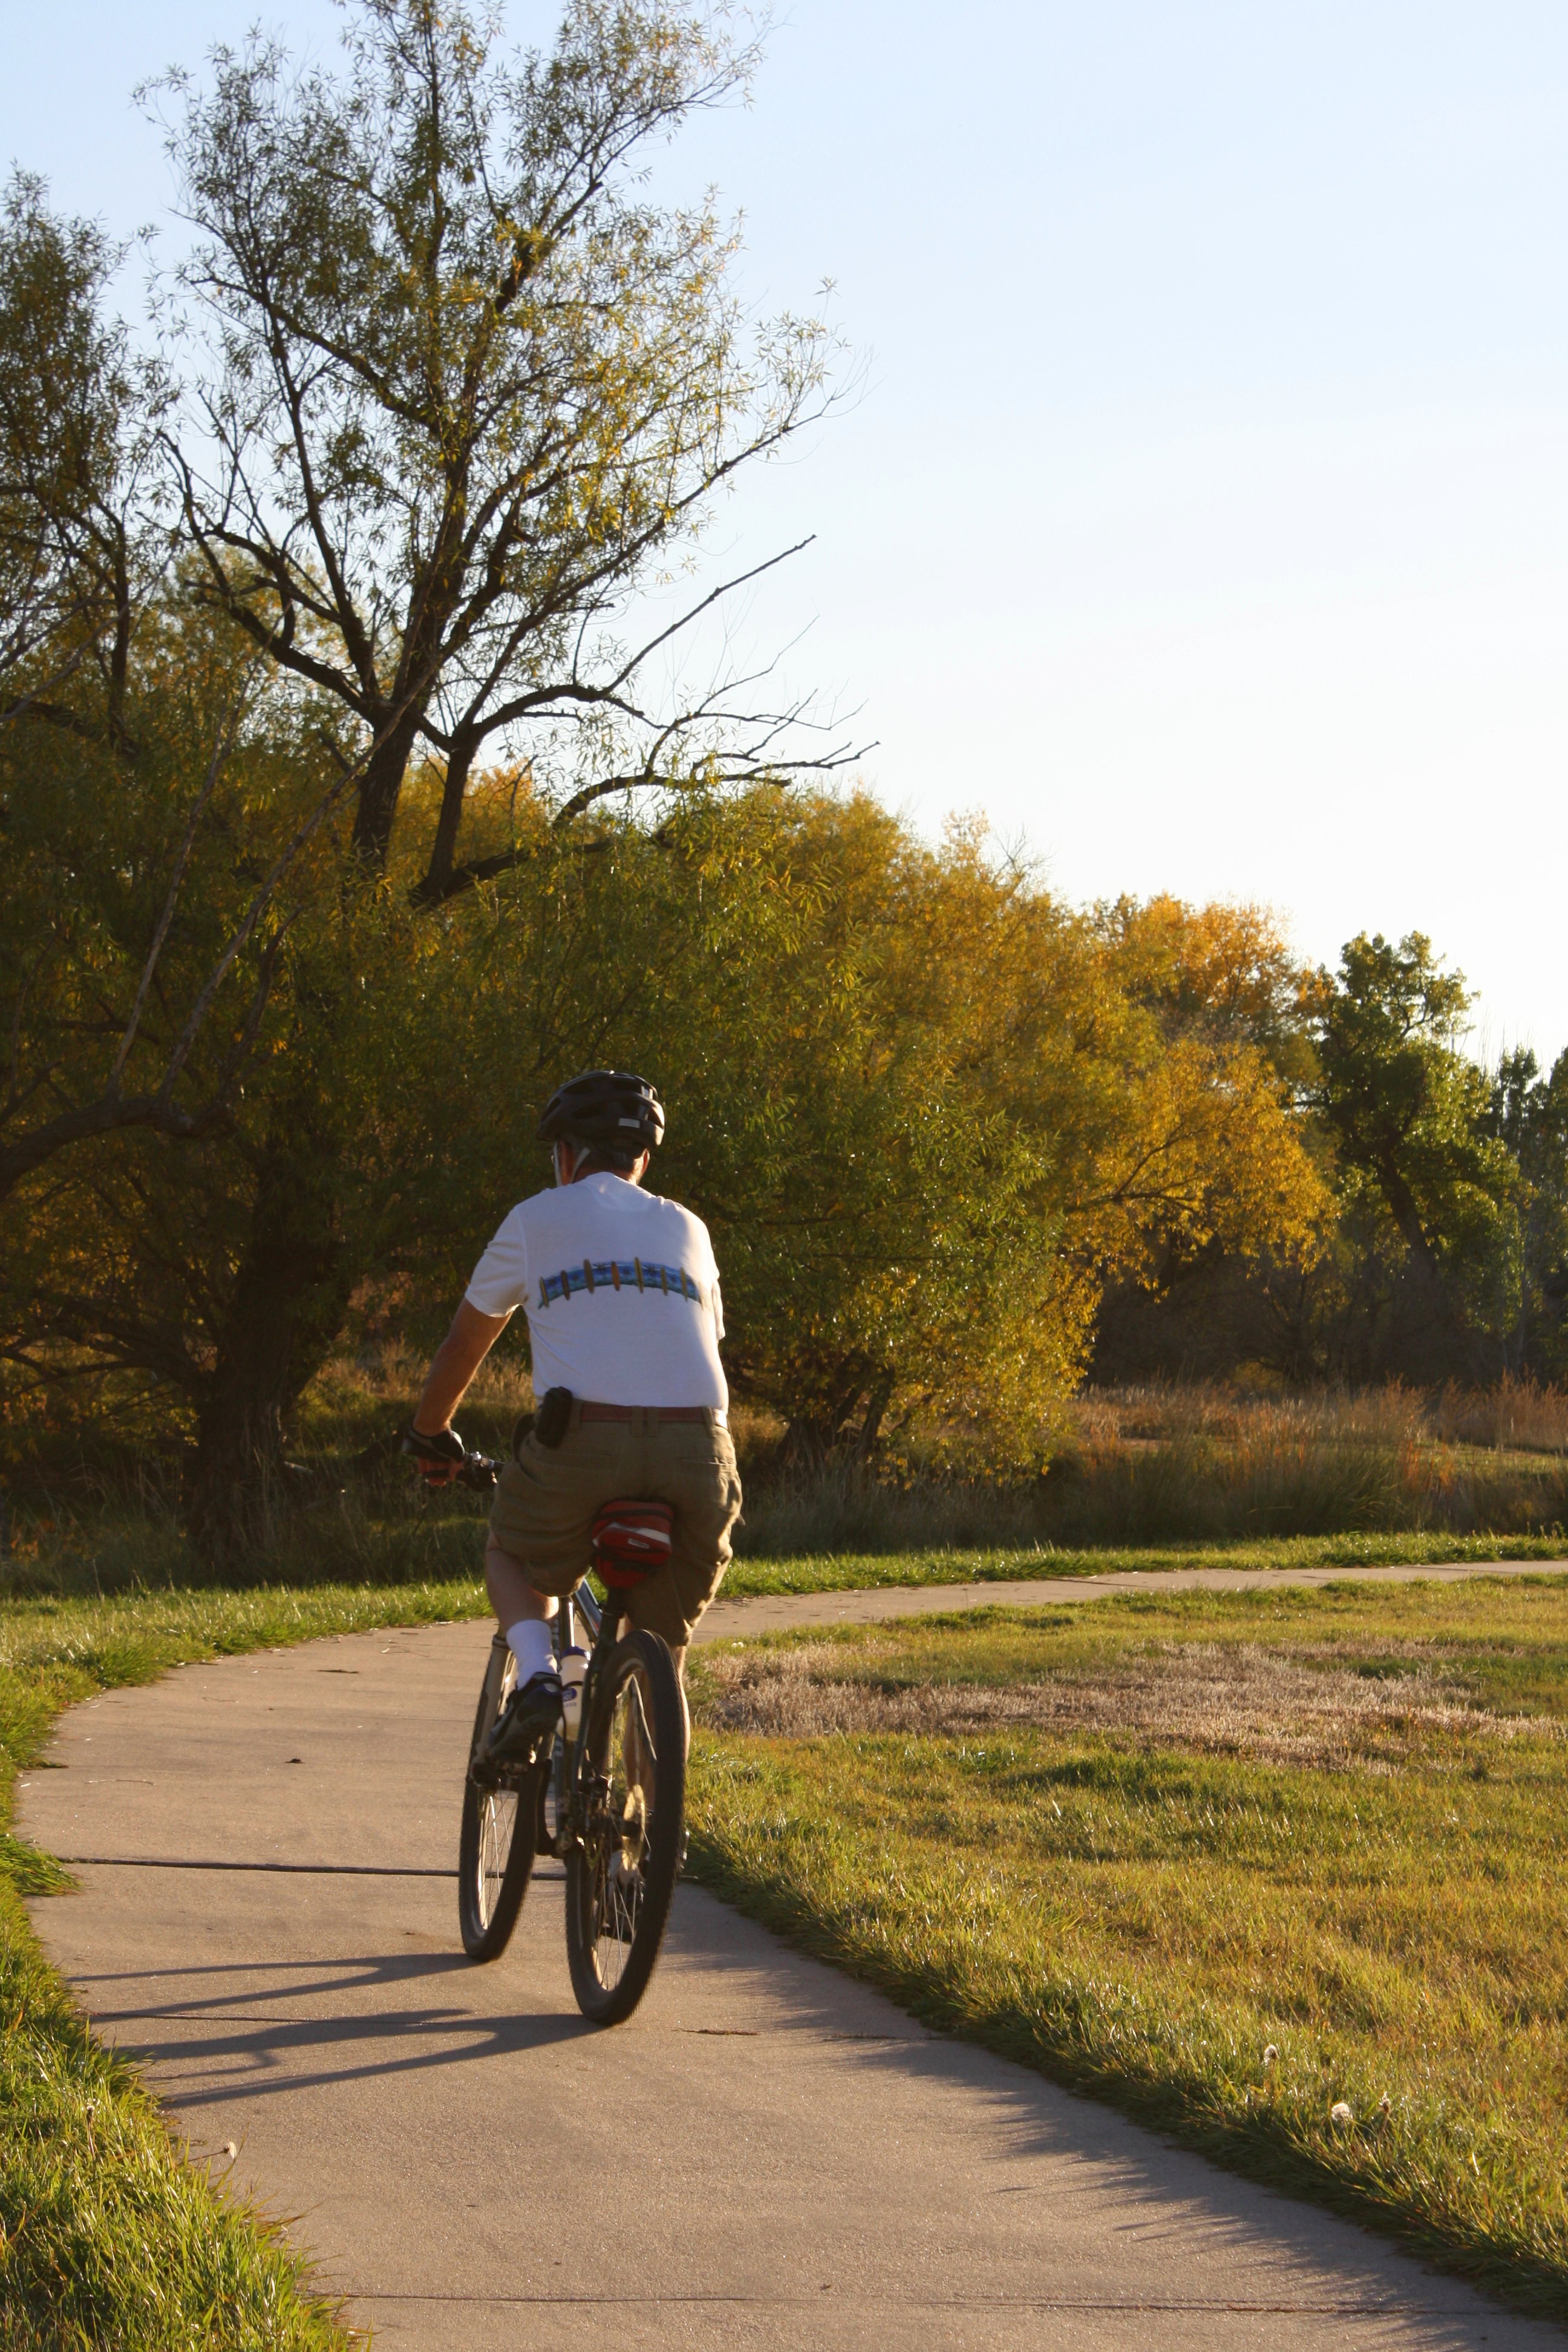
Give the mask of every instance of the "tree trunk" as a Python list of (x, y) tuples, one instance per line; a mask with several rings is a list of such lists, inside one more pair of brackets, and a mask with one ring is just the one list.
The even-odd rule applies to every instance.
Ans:
[(869, 1465), (875, 1457), (880, 1440), (881, 1427), (896, 1385), (896, 1372), (886, 1369), (874, 1380), (868, 1401), (862, 1423), (855, 1438), (853, 1451), (861, 1463)]
[(416, 905), (437, 906), (447, 894), (454, 867), (467, 783), (479, 740), (476, 736), (458, 731), (450, 742), (441, 807), (426, 873), (413, 894)]
[[(227, 1571), (243, 1566), (273, 1538), (287, 1500), (283, 1448), (285, 1419), (324, 1360), (342, 1328), (353, 1274), (342, 1244), (333, 1180), (331, 1140), (308, 1116), (286, 1133), (279, 1129), (288, 1107), (280, 1107), (280, 1125), (259, 1168), (249, 1243), (238, 1273), (198, 1426), (197, 1455), (188, 1519), (190, 1538), (209, 1564)], [(324, 1108), (294, 1104), (295, 1116)]]
[(374, 745), (359, 788), (353, 838), (353, 848), (379, 868), (386, 863), (400, 792), (417, 732), (417, 714), (409, 712)]
[[(810, 1405), (798, 1409), (788, 1419), (779, 1451), (780, 1466), (809, 1473), (819, 1470), (833, 1457), (867, 1458), (875, 1444), (894, 1383), (863, 1364), (840, 1371), (837, 1393), (817, 1397)], [(864, 1405), (866, 1411), (863, 1427), (851, 1430), (851, 1424)]]

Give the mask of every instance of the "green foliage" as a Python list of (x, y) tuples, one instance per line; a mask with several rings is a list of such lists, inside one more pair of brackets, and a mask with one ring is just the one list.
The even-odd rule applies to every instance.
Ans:
[[(15, 1346), (55, 1379), (111, 1364), (174, 1391), (198, 1435), (195, 1517), (215, 1556), (244, 1549), (281, 1476), (283, 1422), (341, 1325), (389, 1207), (384, 1170), (450, 1151), (427, 1118), (390, 1131), (402, 1104), (433, 1100), (449, 1074), (437, 1029), (463, 984), (433, 981), (433, 960), (462, 951), (433, 910), (464, 886), (531, 863), (542, 847), (538, 798), (480, 862), (456, 864), (476, 751), (498, 730), (553, 727), (578, 793), (550, 811), (559, 833), (610, 791), (772, 772), (779, 725), (760, 720), (764, 759), (729, 705), (652, 717), (637, 701), (639, 662), (610, 641), (617, 602), (703, 521), (710, 491), (795, 428), (817, 400), (824, 341), (815, 324), (784, 320), (747, 342), (724, 278), (730, 244), (710, 217), (655, 207), (637, 187), (637, 152), (743, 79), (749, 58), (698, 11), (580, 8), (548, 58), (502, 59), (492, 27), (408, 0), (353, 13), (347, 72), (289, 74), (266, 42), (216, 58), (211, 89), (175, 83), (174, 146), (200, 236), (164, 323), (187, 331), (188, 394), (124, 369), (125, 334), (101, 310), (110, 257), (89, 227), (51, 220), (32, 182), (14, 190), (0, 339), (9, 439), (0, 473), (13, 668), (0, 745), (6, 824), (28, 852), (7, 880), (3, 1013), (13, 1040), (0, 1164), (48, 1277), (41, 1294), (18, 1273)], [(400, 904), (388, 906), (385, 864), (416, 741), (439, 756), (402, 825)], [(429, 919), (413, 946), (409, 894)]]
[[(725, 1591), (732, 1594), (1193, 1566), (1281, 1569), (1562, 1555), (1568, 1505), (1561, 1448), (1564, 1399), (1507, 1389), (1490, 1397), (1447, 1397), (1435, 1419), (1475, 1429), (1482, 1443), (1455, 1444), (1428, 1433), (1416, 1400), (1370, 1398), (1310, 1408), (1244, 1405), (1192, 1392), (1073, 1404), (1060, 1454), (1044, 1479), (907, 1467), (899, 1475), (850, 1454), (781, 1464), (777, 1421), (742, 1411), (733, 1419), (747, 1505)], [(411, 1350), (368, 1367), (338, 1360), (302, 1399), (290, 1492), (271, 1535), (216, 1576), (195, 1556), (181, 1528), (175, 1484), (149, 1478), (140, 1453), (118, 1457), (103, 1442), (89, 1472), (67, 1437), (33, 1463), (13, 1509), (0, 1595), (163, 1592), (200, 1582), (294, 1587), (462, 1585), (475, 1607), (485, 1498), (459, 1490), (429, 1498), (389, 1443), (423, 1366)], [(461, 1412), (465, 1439), (499, 1454), (531, 1391), (517, 1354), (492, 1355)], [(1530, 1411), (1542, 1451), (1522, 1451), (1517, 1425)]]
[(1346, 1232), (1374, 1257), (1396, 1234), (1425, 1309), (1426, 1351), (1436, 1369), (1479, 1375), (1552, 1370), (1568, 1279), (1568, 1130), (1556, 1082), (1540, 1083), (1533, 1055), (1506, 1055), (1493, 1078), (1462, 1051), (1458, 1039), (1470, 1002), (1461, 975), (1443, 970), (1425, 936), (1413, 933), (1397, 946), (1363, 935), (1346, 946), (1337, 982), (1321, 976), (1318, 1103), (1336, 1153)]
[(1421, 933), (1395, 944), (1362, 935), (1346, 945), (1338, 973), (1279, 975), (1271, 997), (1240, 997), (1239, 1007), (1294, 1092), (1301, 1141), (1319, 1162), (1333, 1197), (1314, 1250), (1280, 1253), (1267, 1246), (1250, 1261), (1225, 1246), (1168, 1251), (1159, 1269), (1164, 1301), (1157, 1306), (1121, 1288), (1101, 1321), (1096, 1371), (1112, 1383), (1160, 1370), (1215, 1377), (1250, 1368), (1302, 1387), (1317, 1381), (1362, 1384), (1394, 1377), (1433, 1387), (1560, 1379), (1568, 1353), (1568, 1055), (1544, 1079), (1528, 1050), (1508, 1053), (1489, 1073), (1467, 1051), (1462, 1035), (1470, 1001), (1461, 976), (1444, 968)]
[[(269, 1330), (278, 1352), (272, 1412), (293, 1411), (346, 1318), (433, 1339), (496, 1220), (544, 1174), (531, 1131), (562, 1072), (604, 1061), (646, 1069), (665, 1090), (672, 1123), (656, 1181), (705, 1211), (720, 1246), (736, 1389), (784, 1418), (795, 1453), (907, 1451), (918, 1423), (925, 1461), (1037, 1466), (1079, 1369), (1105, 1267), (1142, 1264), (1162, 1228), (1223, 1229), (1239, 1244), (1302, 1235), (1317, 1205), (1316, 1179), (1293, 1138), (1282, 1087), (1249, 1049), (1165, 1036), (1121, 985), (1118, 948), (967, 835), (931, 851), (864, 796), (684, 794), (656, 825), (601, 814), (589, 839), (562, 836), (524, 786), (491, 777), (475, 814), (529, 839), (531, 855), (432, 919), (389, 880), (333, 886), (330, 859), (306, 865), (243, 1088), (219, 1129), (172, 1154), (152, 1137), (117, 1138), (28, 1195), (35, 1248), (16, 1319), (30, 1349), (68, 1339), (80, 1373), (114, 1365), (154, 1382), (174, 1426), (200, 1432)], [(291, 774), (288, 744), (270, 752), (258, 721), (230, 763), (230, 793), (258, 796)], [(214, 826), (200, 908), (222, 929), (224, 832)], [(163, 1047), (157, 1009), (147, 1015), (149, 1054)]]
[(1397, 947), (1363, 934), (1346, 946), (1337, 983), (1325, 993), (1319, 1026), (1321, 1107), (1348, 1180), (1374, 1189), (1413, 1255), (1460, 1289), (1477, 1290), (1473, 1269), (1495, 1261), (1510, 1220), (1517, 1167), (1500, 1139), (1488, 1133), (1489, 1091), (1485, 1074), (1458, 1050), (1456, 1037), (1469, 1003), (1462, 976), (1442, 971), (1426, 937), (1414, 932)]
[[(70, 676), (89, 643), (130, 583), (134, 555), (124, 511), (125, 494), (142, 459), (161, 390), (155, 374), (131, 366), (123, 328), (101, 314), (103, 290), (119, 257), (94, 223), (53, 217), (40, 181), (17, 171), (0, 199), (0, 712), (22, 683), (36, 704)], [(63, 709), (51, 699), (46, 709), (58, 724)]]
[(1080, 1364), (1104, 1267), (1144, 1262), (1152, 1235), (1172, 1224), (1224, 1230), (1241, 1245), (1307, 1237), (1320, 1202), (1316, 1177), (1292, 1134), (1282, 1085), (1251, 1049), (1165, 1037), (1123, 986), (1118, 947), (967, 832), (931, 850), (866, 796), (758, 790), (732, 796), (683, 796), (654, 828), (601, 818), (592, 854), (541, 827), (533, 857), (448, 917), (471, 940), (445, 1043), (464, 1072), (442, 1087), (441, 1113), (464, 1138), (462, 1211), (433, 1287), (426, 1237), (413, 1251), (387, 1228), (374, 1263), (408, 1271), (402, 1303), (442, 1315), (501, 1205), (534, 1186), (531, 1121), (562, 1072), (595, 1061), (646, 1070), (670, 1104), (669, 1136), (651, 1181), (698, 1205), (716, 1232), (730, 1332), (725, 1353), (738, 1392), (782, 1416), (792, 1454), (899, 1449), (917, 1420), (938, 1459), (1037, 1465)]
[(1517, 1216), (1507, 1260), (1506, 1304), (1513, 1308), (1511, 1330), (1505, 1312), (1497, 1318), (1506, 1368), (1516, 1373), (1528, 1366), (1554, 1380), (1568, 1376), (1568, 1051), (1561, 1055), (1544, 1079), (1533, 1052), (1522, 1047), (1502, 1055), (1493, 1077), (1486, 1127), (1517, 1168)]

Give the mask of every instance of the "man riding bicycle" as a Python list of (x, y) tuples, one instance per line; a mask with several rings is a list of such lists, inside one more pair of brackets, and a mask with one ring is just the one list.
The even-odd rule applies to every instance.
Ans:
[(723, 1328), (717, 1269), (706, 1225), (687, 1208), (642, 1190), (642, 1180), (666, 1126), (658, 1090), (630, 1072), (590, 1070), (562, 1085), (546, 1107), (536, 1135), (552, 1148), (555, 1185), (514, 1206), (485, 1251), (431, 1369), (405, 1442), (430, 1486), (445, 1485), (462, 1470), (465, 1451), (450, 1420), (484, 1359), (519, 1305), (527, 1313), (537, 1413), (500, 1474), (484, 1558), (489, 1595), (516, 1662), (516, 1689), (490, 1739), (492, 1760), (527, 1759), (560, 1720), (563, 1699), (550, 1622), (589, 1564), (593, 1523), (605, 1503), (631, 1496), (666, 1503), (674, 1512), (670, 1559), (619, 1602), (634, 1625), (663, 1636), (681, 1669), (691, 1630), (722, 1580), (742, 1496), (727, 1423), (728, 1389), (717, 1349)]

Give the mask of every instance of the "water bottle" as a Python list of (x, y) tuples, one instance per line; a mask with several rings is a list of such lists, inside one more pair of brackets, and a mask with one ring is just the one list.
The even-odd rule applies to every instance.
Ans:
[(588, 1664), (588, 1654), (582, 1647), (572, 1646), (561, 1651), (558, 1666), (563, 1690), (563, 1717), (564, 1736), (569, 1742), (578, 1738), (581, 1726), (583, 1689)]

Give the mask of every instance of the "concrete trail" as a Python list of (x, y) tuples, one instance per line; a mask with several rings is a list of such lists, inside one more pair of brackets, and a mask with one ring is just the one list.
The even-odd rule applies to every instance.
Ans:
[(1234, 1591), (1323, 1586), (1342, 1581), (1382, 1583), (1428, 1580), (1448, 1583), (1481, 1577), (1510, 1577), (1568, 1572), (1568, 1559), (1495, 1562), (1248, 1570), (1206, 1569), (1139, 1571), (944, 1585), (891, 1586), (837, 1591), (784, 1594), (717, 1601), (702, 1619), (698, 1640), (731, 1639), (758, 1633), (840, 1622), (866, 1622), (988, 1606), (1022, 1607), (1087, 1601), (1108, 1595), (1167, 1591)]
[[(1348, 2223), (1247, 2185), (1020, 2068), (924, 2031), (880, 1997), (792, 1952), (697, 1889), (682, 1886), (654, 1988), (629, 2025), (596, 2034), (578, 2018), (566, 1979), (559, 1870), (544, 1864), (508, 1954), (485, 1969), (468, 1966), (457, 1945), (454, 1870), (458, 1788), (489, 1629), (473, 1623), (337, 1639), (178, 1671), (153, 1688), (111, 1693), (73, 1712), (22, 1794), (25, 1833), (75, 1862), (82, 1892), (34, 1906), (41, 1935), (103, 2033), (141, 2059), (196, 2155), (216, 2164), (281, 2214), (379, 2344), (416, 2352), (615, 2345), (668, 2352), (851, 2352), (893, 2345), (921, 2352), (1244, 2352), (1549, 2351), (1559, 2331), (1515, 2318)], [(887, 1604), (952, 1605), (931, 1592), (808, 1596), (887, 1615)]]

